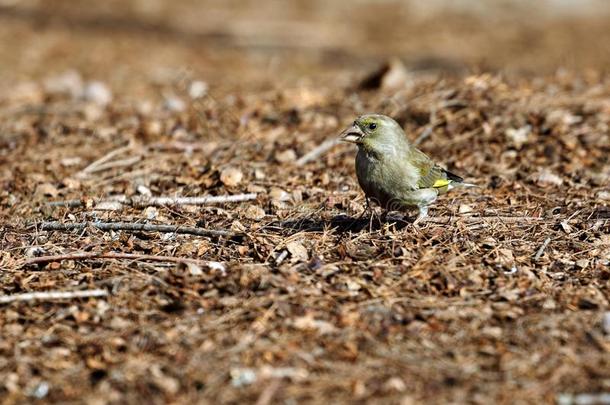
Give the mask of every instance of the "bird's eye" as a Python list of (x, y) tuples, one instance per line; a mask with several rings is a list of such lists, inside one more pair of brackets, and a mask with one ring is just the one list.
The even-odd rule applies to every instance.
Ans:
[(369, 129), (372, 130), (373, 130), (377, 128), (377, 124), (375, 123), (370, 123), (368, 126)]

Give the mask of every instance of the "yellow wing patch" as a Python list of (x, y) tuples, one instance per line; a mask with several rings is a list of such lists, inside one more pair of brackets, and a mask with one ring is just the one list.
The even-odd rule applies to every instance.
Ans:
[(439, 179), (435, 181), (432, 187), (435, 188), (441, 188), (449, 185), (452, 181), (447, 179)]

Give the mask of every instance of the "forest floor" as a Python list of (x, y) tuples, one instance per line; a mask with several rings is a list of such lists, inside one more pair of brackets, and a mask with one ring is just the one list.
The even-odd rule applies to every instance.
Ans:
[[(509, 74), (497, 68), (511, 58), (486, 54), (485, 68), (468, 65), (480, 61), (466, 51), (465, 63), (425, 57), (400, 62), (386, 54), (363, 58), (348, 47), (341, 53), (333, 49), (292, 59), (290, 48), (270, 57), (266, 48), (244, 56), (243, 44), (208, 49), (198, 41), (225, 41), (209, 32), (190, 36), (149, 23), (124, 27), (118, 19), (83, 21), (58, 6), (53, 19), (40, 7), (0, 7), (3, 66), (0, 70), (0, 391), (3, 404), (39, 400), (61, 403), (336, 403), (380, 401), (392, 403), (565, 403), (610, 391), (610, 79), (592, 55), (589, 67), (549, 70), (543, 55), (520, 60)], [(429, 221), (414, 227), (412, 213), (393, 213), (384, 221), (360, 216), (366, 205), (354, 173), (355, 147), (333, 142), (342, 129), (363, 112), (382, 112), (400, 121), (411, 140), (436, 161), (481, 187), (447, 193), (431, 208)], [(220, 201), (182, 201), (176, 197), (220, 196)], [(538, 69), (523, 71), (525, 59)], [(386, 71), (374, 70), (388, 59)]]

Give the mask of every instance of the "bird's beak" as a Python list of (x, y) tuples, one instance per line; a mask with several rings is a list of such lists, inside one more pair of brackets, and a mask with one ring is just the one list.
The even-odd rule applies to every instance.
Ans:
[(356, 125), (352, 125), (345, 130), (340, 134), (340, 140), (345, 142), (354, 143), (359, 143), (361, 139), (364, 135), (363, 131), (357, 126)]

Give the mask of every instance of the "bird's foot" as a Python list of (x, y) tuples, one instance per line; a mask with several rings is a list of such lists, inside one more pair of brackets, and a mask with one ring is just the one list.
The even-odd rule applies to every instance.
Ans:
[(368, 222), (369, 224), (369, 232), (373, 231), (372, 230), (372, 223), (373, 219), (376, 215), (374, 209), (371, 207), (369, 198), (367, 196), (366, 201), (366, 205), (363, 211), (356, 217), (352, 223), (352, 225), (361, 221), (365, 215), (369, 214)]
[(426, 206), (422, 206), (424, 207), (419, 207), (419, 212), (418, 216), (413, 223), (414, 226), (419, 226), (419, 224), (421, 224), (428, 215), (428, 207)]
[(370, 202), (367, 196), (366, 200), (366, 204), (365, 208), (362, 213), (358, 216), (357, 220), (358, 220), (362, 219), (365, 215), (366, 214), (371, 210)]
[(389, 211), (385, 210), (384, 210), (380, 217), (379, 216), (380, 223), (386, 223), (388, 221)]
[(379, 218), (375, 211), (371, 210), (371, 214), (369, 218), (369, 233), (372, 233), (373, 227), (373, 220), (376, 216), (379, 221)]

